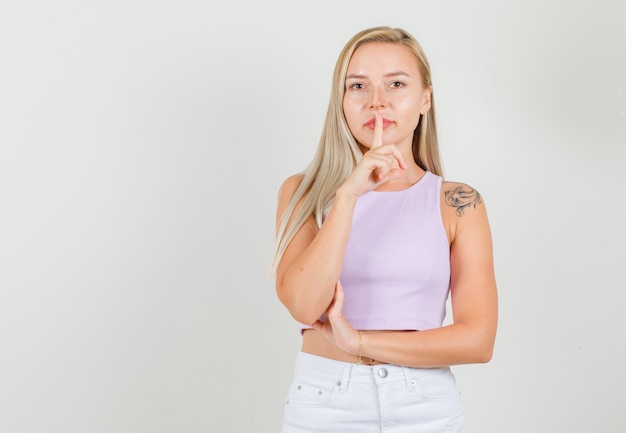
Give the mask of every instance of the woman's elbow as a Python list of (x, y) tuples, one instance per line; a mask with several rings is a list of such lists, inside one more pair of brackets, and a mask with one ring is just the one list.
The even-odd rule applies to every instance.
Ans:
[(486, 348), (477, 353), (477, 356), (476, 363), (484, 364), (488, 363), (492, 360), (493, 356), (493, 347), (489, 348)]
[(278, 290), (278, 297), (282, 304), (286, 307), (293, 319), (302, 324), (309, 325), (313, 324), (323, 314), (323, 310), (319, 312), (314, 306), (310, 299), (306, 299), (298, 296), (292, 293), (289, 295), (283, 291)]
[(288, 309), (292, 317), (298, 322), (305, 325), (312, 325), (320, 316), (313, 313), (308, 309), (302, 308), (293, 307)]
[(478, 343), (475, 347), (475, 352), (474, 354), (476, 359), (475, 362), (484, 364), (489, 362), (492, 360), (494, 352), (495, 338), (490, 336), (488, 337), (483, 336), (483, 338)]
[(493, 356), (494, 350), (495, 337), (491, 331), (487, 330), (483, 327), (474, 327), (470, 332), (465, 334), (462, 345), (460, 348), (464, 354), (465, 363), (472, 364), (482, 364), (490, 362)]

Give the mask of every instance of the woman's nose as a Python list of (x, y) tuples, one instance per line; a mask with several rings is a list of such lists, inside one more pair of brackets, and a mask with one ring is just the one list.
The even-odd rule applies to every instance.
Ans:
[(384, 98), (384, 94), (381, 90), (376, 87), (374, 87), (372, 91), (372, 93), (370, 103), (370, 108), (375, 109), (383, 108), (385, 105)]

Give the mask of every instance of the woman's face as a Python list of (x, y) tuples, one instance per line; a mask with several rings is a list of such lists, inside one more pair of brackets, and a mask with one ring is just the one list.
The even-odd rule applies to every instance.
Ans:
[(383, 144), (394, 144), (403, 149), (411, 149), (413, 134), (419, 120), (420, 114), (425, 114), (430, 107), (431, 88), (424, 89), (416, 58), (408, 48), (399, 44), (380, 42), (362, 44), (354, 53), (349, 63), (345, 83), (345, 94), (343, 100), (343, 110), (350, 130), (364, 152), (369, 149), (373, 140), (375, 116), (379, 112), (383, 117)]

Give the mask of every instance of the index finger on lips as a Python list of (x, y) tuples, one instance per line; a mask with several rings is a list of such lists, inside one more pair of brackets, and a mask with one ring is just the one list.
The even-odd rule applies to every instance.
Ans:
[(371, 147), (372, 149), (377, 148), (382, 146), (383, 140), (382, 142), (383, 132), (383, 121), (381, 113), (377, 113), (375, 117), (375, 122), (373, 142)]

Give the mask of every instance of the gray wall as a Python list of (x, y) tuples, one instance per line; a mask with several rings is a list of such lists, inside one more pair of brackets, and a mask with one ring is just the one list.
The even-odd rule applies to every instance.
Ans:
[(335, 58), (348, 38), (365, 27), (382, 24), (406, 28), (422, 42), (432, 64), (446, 177), (474, 185), (486, 198), (494, 236), (501, 317), (495, 357), (490, 364), (454, 368), (465, 398), (468, 432), (620, 432), (626, 423), (623, 402), (625, 352), (623, 319), (626, 224), (624, 197), (626, 150), (626, 4), (622, 1), (339, 1), (83, 1), (5, 1), (0, 8), (0, 432), (277, 432), (299, 342), (296, 325), (276, 299), (268, 269), (272, 249), (277, 188), (285, 177), (304, 168), (312, 156), (322, 128)]

